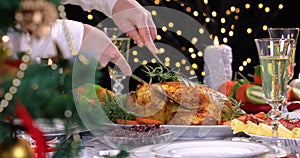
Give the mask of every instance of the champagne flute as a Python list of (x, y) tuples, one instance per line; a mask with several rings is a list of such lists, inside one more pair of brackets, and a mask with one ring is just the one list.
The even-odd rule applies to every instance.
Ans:
[(269, 28), (268, 31), (270, 37), (273, 38), (285, 38), (290, 39), (290, 38), (295, 40), (295, 42), (292, 48), (291, 54), (289, 60), (290, 60), (290, 64), (288, 69), (289, 71), (289, 80), (291, 80), (293, 78), (294, 74), (294, 64), (296, 48), (297, 41), (299, 34), (299, 28)]
[[(296, 47), (297, 41), (299, 34), (299, 28), (269, 28), (268, 31), (270, 37), (273, 38), (281, 38), (294, 39), (295, 41), (294, 45), (292, 47), (291, 54), (289, 58), (290, 62), (289, 66), (288, 67), (289, 77), (289, 81), (293, 79), (294, 74), (294, 70), (295, 62), (294, 64), (295, 59)], [(282, 112), (284, 113), (288, 112), (287, 106), (290, 104), (287, 101), (287, 96), (285, 96), (285, 100), (284, 103), (281, 108)]]
[(271, 144), (276, 145), (274, 146), (280, 145), (280, 141), (278, 139), (278, 132), (279, 120), (281, 117), (281, 111), (278, 109), (285, 99), (287, 91), (287, 86), (289, 79), (289, 73), (287, 70), (290, 63), (290, 55), (292, 55), (292, 48), (295, 43), (294, 39), (270, 38), (262, 38), (258, 39), (255, 39), (255, 42), (257, 49), (262, 72), (262, 84), (266, 102), (271, 105), (272, 109), (268, 113), (271, 119), (272, 119), (271, 123), (272, 131), (272, 137)]
[[(129, 56), (130, 44), (131, 39), (123, 32), (117, 28), (115, 27), (109, 27), (111, 28), (104, 27), (103, 30), (106, 35), (110, 38), (113, 43), (118, 49), (123, 56), (124, 56), (127, 61), (129, 60)], [(110, 78), (114, 81), (112, 88), (112, 89), (117, 97), (121, 96), (124, 86), (121, 82), (125, 79), (126, 79), (126, 75), (124, 75), (120, 69), (116, 66), (112, 67), (113, 66), (108, 66), (108, 70)]]

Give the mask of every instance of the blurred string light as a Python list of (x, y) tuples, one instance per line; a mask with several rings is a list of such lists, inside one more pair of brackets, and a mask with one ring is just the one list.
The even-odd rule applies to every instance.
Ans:
[(93, 15), (91, 14), (91, 10), (86, 11), (88, 12), (87, 19), (89, 20), (93, 20)]
[[(284, 8), (284, 1), (268, 2), (270, 1), (248, 1), (244, 2), (238, 1), (229, 1), (225, 3), (222, 3), (218, 1), (206, 0), (199, 1), (181, 0), (155, 0), (151, 1), (143, 0), (138, 0), (141, 4), (158, 6), (171, 7), (184, 12), (194, 18), (205, 27), (203, 28), (193, 28), (199, 30), (199, 33), (204, 33), (205, 29), (208, 29), (211, 38), (217, 35), (220, 40), (220, 43), (230, 44), (236, 42), (233, 40), (240, 40), (235, 38), (237, 31), (243, 30), (244, 36), (248, 38), (253, 36), (257, 31), (266, 32), (269, 27), (268, 19), (263, 21), (262, 23), (258, 23), (252, 22), (241, 27), (239, 24), (242, 20), (253, 19), (252, 17), (253, 11), (260, 14), (264, 17), (270, 16), (274, 12), (278, 12)], [(184, 66), (184, 70), (189, 72), (189, 74), (195, 74), (194, 70), (198, 71), (201, 63), (196, 61), (203, 59), (203, 52), (202, 52), (182, 43), (182, 46), (178, 46), (180, 51), (187, 54), (191, 60), (197, 62), (191, 62), (192, 67), (188, 67)], [(168, 40), (167, 35), (170, 29), (168, 28), (176, 28), (176, 24), (171, 21), (165, 21), (163, 26), (158, 33), (155, 40), (162, 42)], [(237, 67), (238, 71), (244, 71), (248, 68), (251, 69), (254, 67), (249, 67), (253, 60), (253, 54), (247, 54), (245, 58), (238, 62)], [(179, 64), (182, 68), (184, 63), (178, 64), (178, 61), (174, 61), (166, 60), (169, 58), (165, 57), (165, 65), (177, 67)], [(133, 61), (137, 63), (147, 63), (144, 61), (140, 62), (138, 51), (133, 49), (130, 53), (134, 56)], [(178, 28), (176, 32), (174, 32), (178, 37), (183, 36), (184, 32)], [(154, 18), (159, 13), (154, 9), (149, 11)], [(194, 45), (199, 42), (197, 38), (188, 39)], [(89, 11), (87, 17), (90, 21), (94, 19), (92, 14)], [(245, 52), (235, 52), (238, 57)], [(150, 59), (147, 62), (156, 63), (155, 59)], [(205, 72), (198, 72), (198, 75), (205, 76)], [(164, 50), (162, 47), (160, 50)], [(236, 51), (234, 47), (233, 51)]]
[[(158, 6), (163, 5), (168, 6), (174, 6), (175, 3), (184, 12), (198, 20), (201, 24), (207, 28), (212, 27), (210, 31), (211, 37), (218, 36), (221, 42), (230, 44), (234, 39), (238, 28), (237, 26), (243, 16), (247, 14), (252, 14), (251, 10), (254, 10), (266, 18), (261, 24), (244, 24), (243, 28), (238, 29), (244, 29), (244, 36), (252, 37), (257, 31), (266, 32), (269, 27), (269, 24), (267, 18), (271, 16), (273, 12), (277, 12), (281, 10), (286, 6), (282, 3), (286, 1), (273, 1), (278, 5), (272, 5), (266, 1), (256, 1), (240, 2), (238, 3), (234, 1), (224, 3), (223, 6), (214, 7), (213, 2), (208, 0), (203, 0), (200, 6), (200, 0), (198, 5), (191, 5), (196, 3), (196, 1), (182, 0), (155, 0), (151, 2)], [(188, 61), (185, 60), (173, 61), (169, 57), (165, 57), (164, 62), (166, 66), (177, 67), (181, 67), (191, 75), (199, 74), (197, 75), (206, 76), (204, 71), (199, 72), (200, 65), (201, 63), (196, 61), (203, 58), (203, 52), (196, 50), (192, 47), (183, 45), (178, 48), (191, 59), (191, 66), (187, 65)], [(251, 64), (253, 60), (250, 54), (244, 58), (238, 61), (237, 71), (244, 72), (247, 69), (252, 69)], [(139, 57), (139, 51), (132, 49), (131, 51), (133, 62), (138, 63), (146, 64), (150, 62), (155, 64), (157, 61), (153, 58), (146, 60), (141, 60)], [(168, 33), (169, 28), (176, 28), (176, 24), (171, 21), (165, 21), (164, 27), (160, 28), (163, 33)], [(86, 18), (91, 21), (95, 20), (95, 14), (93, 14), (92, 10), (88, 10), (87, 13)], [(6, 34), (1, 36), (1, 43), (7, 43), (10, 41), (10, 37)], [(161, 41), (166, 40), (164, 34), (158, 34), (155, 40)], [(4, 52), (9, 55), (11, 53), (7, 47), (3, 47), (0, 52)], [(179, 27), (175, 33), (178, 36), (182, 36), (183, 32)], [(196, 38), (190, 39), (190, 41), (193, 45), (200, 41)], [(150, 11), (153, 17), (157, 16), (158, 12), (154, 9)], [(204, 33), (205, 28), (193, 28), (198, 29), (199, 33)], [(165, 53), (165, 48), (159, 48), (161, 52)], [(97, 27), (101, 28), (103, 24), (99, 23)], [(217, 28), (215, 32), (213, 26)], [(241, 54), (245, 52), (235, 52)], [(80, 58), (84, 58), (80, 56)], [(86, 60), (82, 60), (87, 62)]]
[[(176, 1), (172, 0), (166, 1), (154, 0), (156, 1), (153, 1), (154, 5), (161, 5), (166, 2), (174, 3), (178, 4), (178, 7), (181, 7), (183, 11), (196, 18), (203, 18), (203, 16), (207, 17), (203, 20), (202, 24), (204, 22), (208, 23), (211, 22), (211, 18), (208, 13), (205, 12), (200, 10), (196, 10), (194, 6), (182, 1)], [(184, 70), (189, 71), (187, 72), (191, 75), (195, 75), (195, 70), (193, 69), (199, 69), (199, 63), (189, 61), (192, 66), (184, 66), (187, 62), (188, 61), (181, 62), (183, 61), (173, 61), (169, 60), (169, 57), (165, 57), (166, 59), (165, 64), (166, 66), (179, 67), (184, 67)], [(198, 58), (203, 58), (203, 53), (200, 51), (196, 51), (193, 47), (182, 45), (182, 46), (178, 48), (183, 52), (190, 53), (189, 58), (191, 59), (198, 60)], [(176, 28), (176, 24), (172, 21), (166, 21), (164, 25), (160, 28), (157, 29), (159, 29), (164, 33), (168, 34), (170, 28)], [(163, 34), (158, 33), (157, 37), (156, 35), (156, 40), (159, 41), (163, 41), (168, 39), (165, 39), (165, 35)], [(184, 32), (179, 28), (173, 33), (180, 37), (181, 36), (183, 36)], [(192, 43), (190, 44), (194, 45), (198, 43), (198, 39), (195, 37), (190, 38), (192, 39), (187, 39)], [(152, 15), (153, 16), (157, 16), (158, 12), (154, 10), (149, 11)], [(206, 30), (204, 29), (206, 28), (199, 28), (199, 32), (200, 34), (204, 34)], [(137, 50), (130, 50), (135, 53), (131, 55), (137, 54)], [(215, 12), (210, 16), (217, 16), (217, 12)], [(153, 63), (157, 61), (154, 60), (150, 60), (148, 61)], [(161, 49), (163, 48), (159, 48), (162, 53)], [(201, 75), (201, 73), (198, 74)]]
[(7, 35), (3, 35), (1, 39), (3, 43), (8, 43), (10, 41), (10, 37)]
[[(238, 3), (234, 3), (234, 1), (231, 5), (230, 2), (226, 3), (227, 5), (218, 8), (222, 8), (225, 10), (221, 11), (217, 11), (217, 14), (215, 13), (216, 11), (211, 11), (211, 14), (213, 18), (219, 19), (220, 22), (218, 24), (219, 30), (218, 35), (222, 42), (224, 43), (228, 43), (234, 37), (236, 29), (236, 26), (240, 20), (241, 14), (247, 14), (247, 12), (250, 12), (250, 9), (254, 9), (262, 11), (263, 14), (266, 14), (263, 16), (267, 16), (272, 14), (272, 11), (276, 11), (280, 10), (284, 8), (284, 6), (281, 1), (278, 5), (279, 6), (273, 5), (272, 5), (268, 2), (257, 2), (253, 1), (253, 2)], [(246, 28), (245, 32), (245, 36), (253, 36), (253, 30), (258, 30), (267, 31), (268, 29), (268, 25), (267, 23), (263, 23), (255, 26), (249, 26), (247, 29), (247, 25), (243, 27)], [(244, 61), (238, 61), (242, 65), (238, 66), (238, 71), (243, 71), (245, 70), (247, 66), (251, 65), (251, 61), (254, 60), (250, 58), (254, 55), (250, 54), (249, 55)], [(209, 6), (210, 1), (205, 1), (203, 2)], [(236, 52), (239, 53), (245, 53), (243, 52)], [(250, 67), (251, 70), (254, 67)], [(258, 27), (260, 28), (255, 28)]]

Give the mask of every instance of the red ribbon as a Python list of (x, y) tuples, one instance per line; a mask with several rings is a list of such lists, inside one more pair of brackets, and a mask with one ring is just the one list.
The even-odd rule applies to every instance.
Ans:
[(18, 101), (17, 100), (15, 110), (16, 116), (20, 118), (22, 121), (23, 125), (26, 130), (36, 142), (36, 146), (37, 146), (36, 150), (38, 158), (45, 158), (47, 150), (46, 139), (43, 134), (41, 130), (35, 126), (35, 124), (31, 116), (27, 110), (23, 105), (23, 104)]
[(22, 62), (21, 60), (14, 60), (10, 61), (12, 60), (8, 60), (4, 62), (5, 65), (6, 63), (6, 65), (18, 68), (19, 66)]

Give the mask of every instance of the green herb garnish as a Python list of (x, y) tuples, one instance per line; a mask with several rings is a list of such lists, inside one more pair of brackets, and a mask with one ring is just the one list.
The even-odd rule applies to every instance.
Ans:
[[(117, 121), (117, 119), (125, 119), (123, 120), (133, 119), (133, 116), (129, 113), (123, 110), (119, 105), (120, 104), (124, 104), (124, 103), (126, 99), (126, 94), (125, 94), (121, 96), (117, 96), (114, 98), (110, 95), (108, 91), (106, 89), (106, 93), (104, 97), (103, 96), (104, 103), (102, 104), (102, 108), (106, 114), (107, 116), (112, 122), (116, 123)], [(117, 98), (118, 100), (118, 101), (116, 100)]]
[(147, 70), (141, 70), (144, 72), (148, 75), (150, 79), (149, 84), (151, 84), (153, 79), (153, 78), (157, 78), (159, 82), (173, 81), (177, 81), (178, 80), (178, 76), (174, 70), (172, 69), (167, 69), (160, 65), (156, 67), (148, 66), (144, 65), (144, 68)]

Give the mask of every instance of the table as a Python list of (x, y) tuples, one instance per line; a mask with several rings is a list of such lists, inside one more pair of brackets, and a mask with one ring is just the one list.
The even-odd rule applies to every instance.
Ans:
[[(102, 152), (109, 150), (114, 150), (114, 149), (100, 141), (99, 139), (95, 137), (90, 133), (86, 132), (86, 133), (81, 134), (82, 141), (82, 145), (85, 147), (80, 155), (80, 158), (101, 158), (103, 157), (99, 156), (99, 151), (104, 151)], [(259, 156), (261, 157), (264, 158), (268, 158), (271, 156), (267, 154), (263, 155)], [(297, 158), (297, 156), (293, 155), (294, 156), (289, 156), (289, 158)], [(298, 148), (300, 151), (300, 147), (298, 146), (293, 148)], [(298, 141), (298, 144), (300, 144), (300, 141)], [(176, 140), (179, 141), (183, 141), (181, 140)], [(129, 158), (131, 157), (129, 156), (128, 156)], [(299, 154), (298, 157), (299, 158)]]

